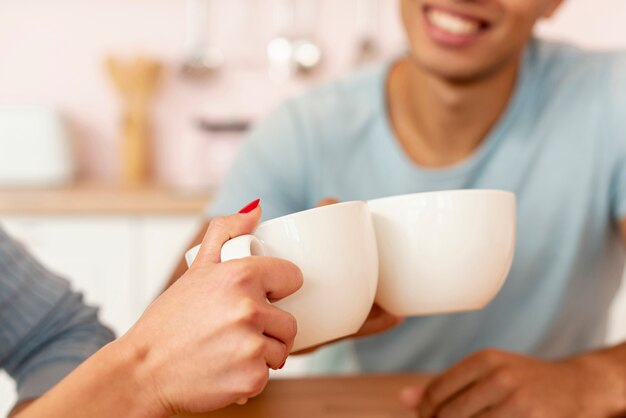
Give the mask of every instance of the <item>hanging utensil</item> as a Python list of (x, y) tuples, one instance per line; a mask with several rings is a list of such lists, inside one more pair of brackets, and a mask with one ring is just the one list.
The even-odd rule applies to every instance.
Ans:
[(361, 67), (373, 63), (381, 58), (381, 48), (377, 39), (377, 34), (379, 26), (380, 3), (379, 0), (356, 0), (356, 20), (357, 48), (354, 61), (356, 67)]
[(322, 58), (322, 52), (321, 48), (314, 38), (314, 35), (317, 22), (317, 5), (315, 0), (298, 0), (298, 10), (300, 13), (300, 25), (297, 26), (302, 28), (302, 33), (296, 40), (294, 44), (293, 61), (296, 74), (301, 75), (309, 75), (320, 65)]
[(212, 0), (187, 0), (186, 5), (186, 41), (187, 55), (181, 67), (181, 71), (184, 76), (190, 79), (202, 80), (210, 77), (218, 71), (223, 63), (224, 57), (222, 51), (210, 43), (210, 18), (214, 4)]
[(271, 80), (277, 82), (282, 82), (288, 79), (292, 74), (292, 64), (294, 48), (293, 39), (293, 32), (295, 23), (295, 5), (294, 0), (274, 0), (272, 6), (272, 16), (274, 31), (277, 35), (269, 41), (267, 48), (267, 55), (269, 62), (268, 72)]
[(311, 74), (320, 65), (322, 58), (322, 52), (321, 48), (314, 38), (315, 27), (317, 22), (317, 6), (315, 0), (274, 0), (273, 11), (274, 26), (277, 36), (272, 39), (268, 45), (267, 50), (270, 78), (275, 81), (281, 82), (293, 76), (305, 76)]

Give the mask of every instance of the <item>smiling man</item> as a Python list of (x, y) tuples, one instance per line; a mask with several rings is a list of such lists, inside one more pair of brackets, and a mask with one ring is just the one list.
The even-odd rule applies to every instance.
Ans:
[[(250, 135), (209, 215), (228, 213), (250, 198), (260, 196), (264, 201), (266, 219), (312, 207), (325, 197), (349, 200), (435, 190), (465, 188), (495, 188), (513, 191), (518, 198), (518, 240), (514, 264), (503, 290), (486, 309), (476, 312), (409, 319), (387, 332), (352, 341), (356, 360), (364, 372), (435, 371), (441, 374), (428, 386), (403, 393), (406, 403), (418, 409), (422, 417), (516, 417), (585, 418), (617, 416), (626, 413), (626, 344), (602, 350), (610, 304), (619, 285), (623, 269), (626, 232), (626, 56), (622, 53), (598, 53), (533, 38), (532, 30), (538, 19), (550, 17), (558, 8), (560, 0), (401, 0), (401, 12), (411, 51), (402, 58), (317, 89), (280, 107)], [(378, 309), (361, 334), (385, 329), (398, 322)]]

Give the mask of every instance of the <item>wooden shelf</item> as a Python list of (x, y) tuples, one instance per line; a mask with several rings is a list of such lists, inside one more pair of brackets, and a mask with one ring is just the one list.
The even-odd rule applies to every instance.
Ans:
[(88, 183), (81, 183), (65, 187), (41, 189), (0, 189), (0, 216), (13, 215), (85, 215), (100, 214), (105, 215), (138, 214), (201, 214), (212, 198), (211, 192), (198, 193), (185, 192), (158, 185), (151, 185), (132, 188), (126, 188), (119, 186)]

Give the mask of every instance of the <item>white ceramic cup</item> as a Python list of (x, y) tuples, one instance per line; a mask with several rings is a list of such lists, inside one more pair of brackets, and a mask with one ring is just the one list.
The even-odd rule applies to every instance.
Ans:
[[(292, 351), (296, 351), (353, 334), (361, 327), (370, 312), (376, 292), (378, 272), (378, 258), (375, 234), (369, 210), (365, 202), (354, 201), (316, 208), (274, 219), (261, 223), (253, 234), (238, 237), (226, 242), (221, 251), (221, 260), (226, 261), (253, 255), (264, 255), (286, 259), (296, 264), (303, 271), (304, 281), (302, 288), (292, 295), (273, 304), (292, 314), (297, 319), (298, 331)], [(199, 246), (187, 251), (186, 258), (189, 265), (196, 257)]]
[(376, 302), (386, 311), (399, 316), (411, 316), (464, 311), (483, 308), (493, 299), (503, 285), (512, 263), (515, 241), (516, 216), (515, 197), (513, 193), (495, 190), (456, 190), (411, 194), (367, 201), (375, 227), (379, 252), (380, 273)]

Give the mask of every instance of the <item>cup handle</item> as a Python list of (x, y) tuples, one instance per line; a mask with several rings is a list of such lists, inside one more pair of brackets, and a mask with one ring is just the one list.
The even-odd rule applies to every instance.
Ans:
[[(243, 258), (250, 256), (265, 256), (265, 251), (263, 245), (259, 239), (252, 235), (243, 235), (234, 238), (228, 241), (222, 246), (220, 258), (222, 262)], [(199, 244), (186, 252), (185, 257), (188, 267), (191, 266), (197, 255), (201, 246)]]

